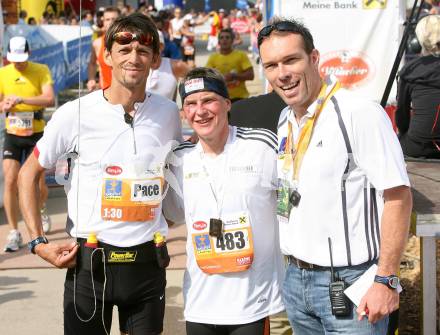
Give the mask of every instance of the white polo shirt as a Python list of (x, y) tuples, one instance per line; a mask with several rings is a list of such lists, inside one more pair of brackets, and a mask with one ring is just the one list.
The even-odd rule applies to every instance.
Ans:
[[(330, 266), (328, 236), (332, 241), (334, 266), (356, 265), (379, 257), (380, 223), (383, 210), (383, 190), (403, 185), (410, 186), (400, 145), (388, 117), (380, 105), (356, 96), (351, 92), (340, 89), (326, 105), (315, 125), (310, 143), (302, 162), (298, 179), (298, 188), (301, 198), (298, 206), (292, 208), (288, 221), (280, 223), (280, 236), (282, 252), (307, 262), (323, 266)], [(292, 124), (294, 144), (296, 143), (300, 130), (315, 111), (316, 102), (308, 108), (308, 112), (298, 124), (290, 108), (286, 107), (281, 113), (278, 128), (279, 147), (288, 133), (288, 121)], [(347, 224), (343, 223), (342, 178), (347, 162), (347, 150), (342, 131), (339, 125), (337, 110), (339, 110), (352, 148), (355, 163), (346, 181), (346, 202)], [(280, 160), (278, 166), (278, 174), (280, 178), (287, 178), (283, 174)]]
[[(80, 99), (81, 107), (79, 114), (79, 100), (66, 103), (54, 113), (45, 130), (44, 136), (37, 144), (38, 162), (46, 169), (54, 167), (59, 160), (65, 158), (67, 154), (77, 157), (72, 160), (71, 175), (65, 183), (65, 189), (68, 201), (68, 214), (73, 223), (73, 227), (67, 227), (70, 236), (86, 238), (90, 232), (96, 233), (100, 241), (122, 247), (137, 245), (153, 239), (154, 232), (159, 231), (166, 236), (167, 226), (161, 210), (161, 196), (158, 192), (161, 188), (159, 180), (163, 180), (162, 171), (166, 156), (173, 146), (172, 142), (181, 141), (181, 127), (177, 106), (166, 98), (153, 94), (147, 94), (145, 101), (137, 104), (132, 126), (124, 121), (124, 110), (122, 105), (112, 105), (103, 96), (103, 92), (100, 90), (87, 95)], [(147, 216), (143, 211), (122, 211), (124, 200), (126, 205), (139, 204), (138, 200), (147, 199), (147, 192), (157, 192), (156, 196), (152, 198), (150, 212)], [(131, 190), (134, 194), (124, 194), (122, 182), (136, 186)], [(136, 213), (134, 221), (130, 219), (118, 219), (120, 215), (129, 217)], [(104, 201), (113, 201), (108, 208), (102, 205)], [(139, 217), (148, 217), (146, 221), (139, 221)], [(116, 206), (119, 200), (122, 206)], [(71, 155), (74, 151), (79, 155)]]
[[(184, 216), (188, 233), (187, 246), (187, 267), (184, 278), (183, 291), (185, 304), (184, 315), (187, 321), (212, 324), (243, 324), (253, 322), (284, 309), (280, 294), (284, 271), (283, 261), (279, 246), (278, 226), (276, 220), (276, 195), (274, 182), (276, 182), (276, 136), (269, 130), (229, 127), (229, 136), (223, 152), (215, 158), (207, 158), (204, 154), (200, 142), (196, 145), (184, 143), (175, 150), (175, 154), (181, 157), (183, 165), (181, 171), (183, 178)], [(234, 213), (247, 213), (251, 227), (254, 253), (253, 262), (247, 270), (239, 272), (208, 274), (202, 271), (196, 260), (195, 250), (201, 253), (215, 248), (215, 241), (208, 236), (209, 228), (209, 218), (220, 218), (225, 222)], [(164, 205), (165, 216), (173, 221), (183, 221), (183, 212), (177, 211), (179, 199), (173, 199), (168, 207), (168, 195)], [(204, 234), (204, 246), (195, 243), (194, 236)], [(210, 181), (220, 204), (220, 214), (217, 211), (218, 206), (210, 186)]]

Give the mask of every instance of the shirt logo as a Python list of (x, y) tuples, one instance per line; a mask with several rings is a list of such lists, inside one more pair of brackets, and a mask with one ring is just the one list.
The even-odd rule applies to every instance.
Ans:
[(108, 179), (110, 180), (105, 180), (105, 199), (114, 200), (121, 200), (122, 198), (122, 181), (120, 180)]
[(196, 230), (203, 230), (207, 227), (207, 223), (203, 221), (198, 221), (193, 223), (193, 228)]
[(279, 151), (278, 149), (279, 154), (284, 154), (286, 146), (287, 137), (283, 137), (280, 143), (280, 144)]
[(111, 263), (127, 263), (134, 262), (136, 258), (137, 254), (137, 251), (110, 251), (109, 257), (108, 258), (108, 262)]
[(108, 166), (106, 169), (106, 173), (112, 175), (118, 175), (122, 173), (122, 168), (118, 166)]

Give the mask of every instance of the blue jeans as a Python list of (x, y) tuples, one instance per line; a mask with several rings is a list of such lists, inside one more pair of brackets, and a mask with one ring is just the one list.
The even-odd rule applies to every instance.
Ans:
[[(356, 306), (352, 305), (352, 312), (350, 316), (336, 318), (331, 311), (331, 305), (329, 295), (329, 286), (331, 275), (329, 270), (314, 270), (300, 269), (295, 265), (288, 265), (285, 278), (283, 285), (283, 298), (287, 314), (295, 335), (347, 334), (348, 335), (387, 335), (388, 317), (385, 318), (373, 324), (365, 317), (360, 321), (357, 320)], [(372, 262), (356, 266), (336, 268), (335, 271), (346, 283), (350, 285), (366, 271), (373, 264)]]

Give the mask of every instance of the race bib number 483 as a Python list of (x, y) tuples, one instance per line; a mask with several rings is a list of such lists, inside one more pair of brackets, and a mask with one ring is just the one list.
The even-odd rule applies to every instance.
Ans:
[(247, 270), (252, 264), (254, 255), (252, 233), (248, 214), (239, 214), (226, 217), (222, 217), (224, 224), (224, 231), (221, 237), (210, 236), (208, 224), (203, 221), (198, 221), (193, 223), (192, 238), (195, 258), (199, 267), (203, 272), (211, 274), (221, 273), (238, 272)]

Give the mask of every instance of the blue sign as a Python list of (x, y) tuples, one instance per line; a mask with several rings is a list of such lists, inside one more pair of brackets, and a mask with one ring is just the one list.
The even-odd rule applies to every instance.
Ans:
[(91, 46), (92, 44), (91, 35), (81, 38), (81, 46), (80, 43), (80, 39), (77, 39), (67, 42), (67, 69), (65, 87), (78, 86), (79, 76), (80, 74), (81, 81), (87, 80), (88, 72), (87, 74), (87, 69), (91, 53)]
[(243, 10), (243, 9), (247, 9), (248, 7), (248, 5), (247, 0), (237, 0), (236, 3), (236, 8)]
[(178, 7), (183, 8), (183, 0), (163, 0), (163, 6), (166, 7)]
[(64, 54), (63, 45), (60, 41), (59, 43), (33, 50), (32, 50), (30, 55), (29, 60), (39, 63), (46, 64), (49, 68), (51, 72), (54, 83), (54, 89), (56, 93), (65, 88), (65, 82), (66, 68), (64, 58)]

